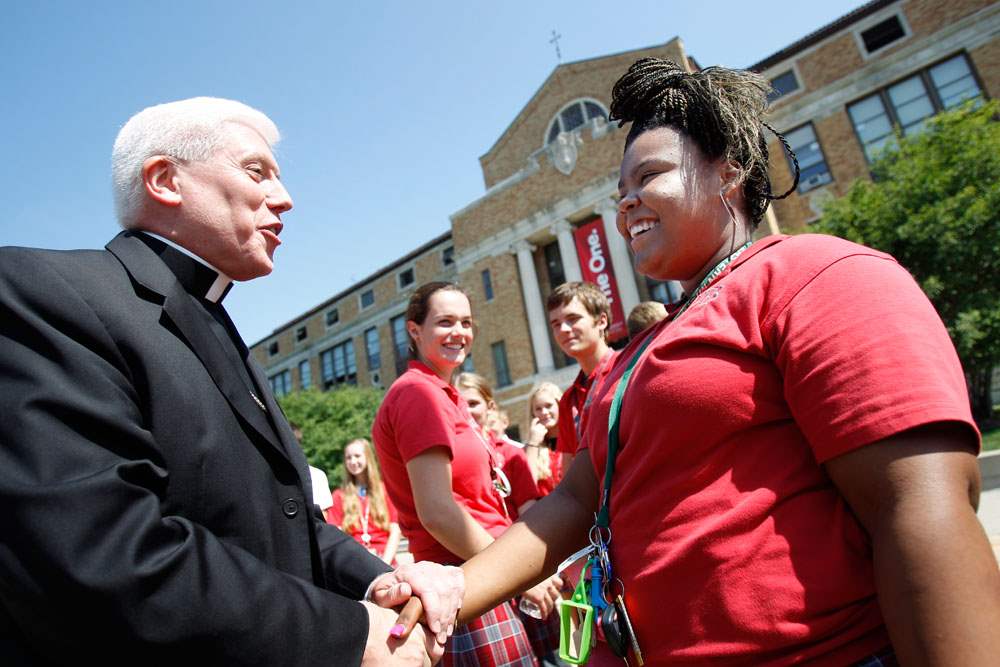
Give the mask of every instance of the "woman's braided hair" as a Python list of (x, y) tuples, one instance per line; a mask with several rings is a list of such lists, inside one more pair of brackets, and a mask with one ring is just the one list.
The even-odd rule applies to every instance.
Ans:
[[(784, 138), (761, 119), (767, 107), (767, 95), (771, 87), (761, 75), (749, 71), (715, 67), (688, 73), (672, 61), (656, 58), (644, 58), (635, 62), (613, 86), (610, 119), (619, 122), (619, 127), (632, 122), (625, 146), (643, 131), (670, 125), (694, 140), (709, 161), (723, 158), (740, 166), (742, 185), (748, 212), (755, 228), (762, 219), (770, 200), (785, 198), (796, 189), (799, 177), (798, 162)], [(781, 195), (772, 194), (767, 168), (769, 158), (763, 127), (770, 129), (779, 139), (794, 163), (794, 181), (789, 191)]]

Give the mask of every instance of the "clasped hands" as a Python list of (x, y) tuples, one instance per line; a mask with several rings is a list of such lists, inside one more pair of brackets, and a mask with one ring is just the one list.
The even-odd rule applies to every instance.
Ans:
[[(464, 576), (461, 569), (424, 561), (401, 566), (394, 571), (378, 576), (371, 585), (370, 602), (363, 602), (369, 617), (369, 631), (362, 665), (434, 665), (443, 655), (445, 643), (454, 630), (456, 617), (464, 594)], [(409, 619), (392, 609), (404, 604), (412, 597), (418, 598), (422, 604), (423, 614), (420, 619)]]

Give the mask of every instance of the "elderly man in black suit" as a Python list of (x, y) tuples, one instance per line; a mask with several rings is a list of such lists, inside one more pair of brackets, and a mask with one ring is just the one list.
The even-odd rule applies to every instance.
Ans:
[[(279, 133), (268, 117), (236, 101), (199, 98), (152, 107), (137, 114), (122, 129), (113, 148), (113, 168), (119, 219), (125, 230), (99, 252), (0, 248), (0, 664), (67, 664), (90, 660), (113, 664), (228, 664), (289, 665), (418, 664), (439, 658), (464, 586), (459, 571), (423, 562), (393, 572), (340, 531), (320, 520), (313, 505), (307, 463), (263, 376), (221, 304), (232, 283), (270, 274), (285, 212), (293, 206), (271, 149)], [(429, 633), (420, 625), (404, 640), (390, 637), (397, 613), (385, 608), (405, 602), (413, 593), (423, 601)]]

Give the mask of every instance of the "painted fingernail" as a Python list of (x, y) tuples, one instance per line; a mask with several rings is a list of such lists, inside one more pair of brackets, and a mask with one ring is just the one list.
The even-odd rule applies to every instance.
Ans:
[(398, 638), (402, 636), (405, 631), (405, 627), (402, 623), (398, 623), (392, 627), (389, 634), (394, 638)]

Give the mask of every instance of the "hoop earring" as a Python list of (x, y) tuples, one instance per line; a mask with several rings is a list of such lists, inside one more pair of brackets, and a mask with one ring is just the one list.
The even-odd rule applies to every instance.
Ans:
[(731, 243), (730, 256), (734, 250), (738, 228), (735, 212), (732, 207), (726, 199), (721, 189), (719, 195), (723, 204), (729, 215), (733, 228), (733, 233), (731, 237)]

